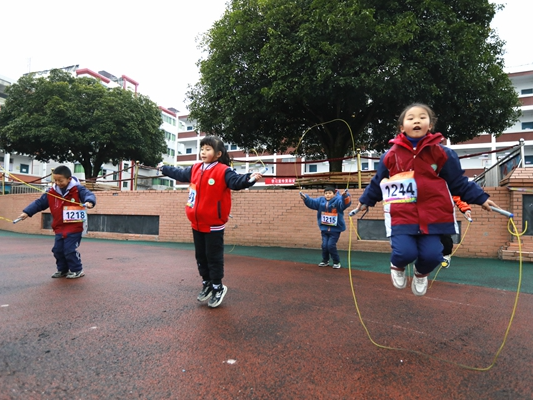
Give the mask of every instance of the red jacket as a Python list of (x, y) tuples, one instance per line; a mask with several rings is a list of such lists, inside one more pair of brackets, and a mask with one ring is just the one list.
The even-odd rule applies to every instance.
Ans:
[(192, 166), (189, 190), (189, 198), (186, 207), (186, 214), (191, 223), (193, 229), (202, 232), (207, 232), (223, 230), (228, 220), (231, 208), (231, 191), (226, 182), (225, 177), (226, 171), (229, 167), (225, 164), (219, 163), (209, 165), (205, 170), (202, 170), (203, 163), (198, 163)]
[(456, 234), (457, 230), (452, 195), (458, 195), (465, 201), (472, 204), (483, 204), (489, 197), (476, 183), (468, 180), (463, 171), (456, 153), (440, 145), (443, 137), (440, 133), (429, 133), (420, 140), (415, 148), (403, 133), (390, 141), (392, 148), (382, 156), (377, 172), (359, 200), (361, 204), (372, 206), (383, 199), (387, 232), (387, 236), (405, 234), (409, 235), (426, 234)]

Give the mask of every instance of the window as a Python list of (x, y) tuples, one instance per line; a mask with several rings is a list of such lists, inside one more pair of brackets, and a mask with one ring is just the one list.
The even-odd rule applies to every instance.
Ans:
[(237, 150), (237, 145), (232, 144), (230, 147), (230, 150)]
[(312, 165), (314, 164), (310, 165), (309, 166), (309, 172), (317, 172), (317, 165)]
[(192, 148), (186, 148), (186, 154), (192, 154)]
[(533, 94), (533, 88), (529, 88), (527, 89), (522, 89), (521, 92), (522, 95), (531, 94)]
[(193, 126), (187, 126), (187, 131), (192, 131), (193, 130)]
[(74, 167), (74, 173), (83, 173), (85, 172), (83, 166), (80, 164), (75, 164)]
[(361, 170), (364, 171), (369, 169), (368, 164), (368, 162), (362, 162), (361, 165)]
[(176, 135), (175, 134), (171, 134), (171, 141), (176, 141)]
[(522, 122), (522, 130), (524, 130), (533, 129), (533, 121), (529, 121), (531, 122)]
[(122, 185), (123, 188), (127, 188), (128, 186), (128, 182), (123, 182)]
[(126, 170), (128, 170), (129, 166), (129, 164), (128, 163), (124, 163), (123, 165), (123, 169)]
[(29, 173), (29, 165), (24, 164), (20, 164), (20, 172), (23, 173)]

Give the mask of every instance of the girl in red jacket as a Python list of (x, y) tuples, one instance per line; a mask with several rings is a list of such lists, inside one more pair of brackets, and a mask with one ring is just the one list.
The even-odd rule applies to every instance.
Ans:
[(185, 208), (187, 217), (191, 223), (195, 248), (195, 255), (203, 286), (201, 291), (197, 297), (198, 302), (208, 300), (208, 307), (218, 307), (227, 292), (227, 287), (221, 283), (224, 276), (224, 242), (223, 238), (225, 225), (229, 217), (231, 206), (231, 190), (239, 190), (251, 187), (263, 176), (258, 173), (237, 174), (230, 166), (230, 159), (224, 144), (220, 138), (213, 136), (205, 136), (200, 143), (200, 155), (202, 162), (186, 168), (178, 168), (167, 166), (160, 168), (163, 174), (181, 182), (189, 182), (189, 196)]
[(391, 258), (391, 277), (393, 285), (399, 289), (404, 289), (408, 283), (404, 267), (415, 261), (414, 276), (411, 286), (413, 293), (419, 297), (426, 293), (428, 282), (428, 275), (441, 263), (443, 247), (440, 240), (441, 234), (458, 234), (452, 195), (456, 195), (468, 203), (481, 205), (484, 210), (491, 211), (491, 206), (498, 207), (480, 187), (464, 175), (458, 156), (453, 150), (441, 145), (443, 137), (440, 133), (430, 133), (437, 121), (434, 112), (425, 104), (416, 103), (409, 106), (401, 113), (398, 123), (400, 133), (390, 141), (392, 147), (382, 156), (376, 173), (360, 198), (357, 209), (363, 210), (368, 206), (373, 206), (379, 201), (383, 201), (387, 234), (390, 239), (392, 251)]

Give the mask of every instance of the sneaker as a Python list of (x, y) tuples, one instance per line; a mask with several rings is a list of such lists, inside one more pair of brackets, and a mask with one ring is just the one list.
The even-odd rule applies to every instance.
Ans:
[(50, 277), (55, 278), (60, 278), (67, 277), (69, 271), (57, 271)]
[(334, 263), (333, 266), (334, 269), (340, 269), (341, 267), (340, 261), (339, 263)]
[(422, 296), (426, 293), (428, 285), (428, 277), (426, 276), (417, 276), (417, 272), (415, 268), (415, 273), (413, 277), (411, 286), (412, 290), (413, 293), (417, 296)]
[(451, 261), (451, 256), (449, 255), (445, 256), (443, 256), (443, 259), (441, 263), (441, 267), (446, 269), (449, 268)]
[(321, 261), (318, 265), (320, 267), (325, 267), (329, 266), (329, 261), (326, 261), (325, 260)]
[(224, 297), (227, 292), (227, 287), (223, 284), (222, 287), (218, 289), (212, 289), (212, 297), (209, 299), (208, 306), (213, 308), (218, 307), (221, 303)]
[(212, 295), (212, 288), (211, 281), (203, 281), (203, 287), (201, 291), (198, 295), (197, 298), (198, 301), (204, 301), (209, 299)]
[(74, 279), (83, 277), (86, 274), (82, 271), (84, 270), (82, 270), (75, 272), (69, 271), (67, 275), (66, 276), (67, 279)]
[(399, 269), (391, 264), (391, 279), (394, 286), (399, 289), (403, 289), (406, 287), (407, 283), (407, 279), (405, 269)]

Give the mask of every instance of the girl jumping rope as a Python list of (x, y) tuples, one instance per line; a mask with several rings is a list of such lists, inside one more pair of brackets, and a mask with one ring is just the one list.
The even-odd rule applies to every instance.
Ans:
[(231, 190), (240, 190), (253, 186), (257, 180), (263, 176), (259, 173), (237, 174), (230, 166), (230, 159), (224, 144), (220, 138), (213, 136), (205, 136), (200, 143), (200, 155), (202, 162), (186, 168), (180, 168), (164, 166), (160, 169), (163, 174), (181, 182), (189, 182), (189, 197), (185, 207), (187, 216), (192, 226), (196, 261), (203, 286), (197, 298), (198, 302), (208, 300), (208, 307), (218, 307), (227, 293), (227, 287), (221, 283), (224, 276), (224, 229), (229, 217), (231, 206)]
[(436, 117), (431, 108), (424, 104), (416, 103), (407, 107), (401, 114), (398, 122), (399, 134), (389, 142), (393, 146), (381, 157), (376, 174), (360, 198), (356, 210), (363, 210), (383, 200), (387, 236), (390, 240), (392, 250), (391, 259), (391, 277), (393, 285), (400, 290), (407, 286), (405, 267), (415, 261), (414, 277), (411, 286), (413, 294), (420, 296), (425, 295), (428, 285), (428, 275), (441, 263), (443, 247), (440, 238), (442, 234), (457, 234), (458, 230), (454, 212), (453, 195), (459, 196), (468, 203), (481, 205), (484, 210), (491, 211), (491, 206), (498, 207), (480, 187), (465, 176), (456, 152), (440, 144), (443, 139), (442, 133), (430, 133), (436, 123)]

